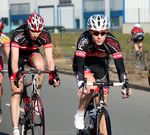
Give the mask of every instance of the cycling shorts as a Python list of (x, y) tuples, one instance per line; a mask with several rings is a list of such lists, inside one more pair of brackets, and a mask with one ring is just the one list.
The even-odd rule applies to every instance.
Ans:
[(134, 38), (133, 40), (134, 42), (135, 43), (143, 41), (144, 37), (144, 35), (139, 35), (135, 37)]
[[(25, 51), (19, 51), (19, 56), (18, 65), (19, 69), (21, 66), (21, 70), (24, 70), (24, 65), (27, 64), (28, 66), (32, 67), (31, 62), (32, 57), (36, 54), (38, 54), (42, 55), (43, 58), (43, 56), (39, 50), (38, 48), (37, 50)], [(8, 65), (9, 79), (12, 80), (13, 80), (13, 74), (11, 64), (11, 54), (10, 52), (9, 58)]]
[[(105, 61), (102, 62), (98, 64), (84, 65), (84, 74), (92, 74), (96, 80), (99, 80), (101, 82), (107, 82), (105, 83), (109, 82), (109, 78), (108, 69), (105, 63)], [(109, 93), (109, 87), (105, 86), (105, 87), (104, 89), (103, 87), (104, 93)], [(76, 76), (77, 72), (76, 74), (77, 71), (76, 69), (77, 69), (75, 65), (74, 65), (73, 69)], [(97, 91), (94, 92), (98, 92), (98, 88)]]

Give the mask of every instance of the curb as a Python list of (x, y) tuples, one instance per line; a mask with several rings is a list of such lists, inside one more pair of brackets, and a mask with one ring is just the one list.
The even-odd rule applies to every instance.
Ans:
[[(142, 90), (143, 91), (150, 92), (150, 87), (140, 86), (141, 85), (131, 84), (130, 82), (129, 87), (132, 88), (133, 88), (137, 90)], [(71, 76), (74, 75), (73, 71), (68, 71), (59, 69), (58, 72), (62, 74), (71, 75)], [(110, 80), (113, 81), (115, 80)]]

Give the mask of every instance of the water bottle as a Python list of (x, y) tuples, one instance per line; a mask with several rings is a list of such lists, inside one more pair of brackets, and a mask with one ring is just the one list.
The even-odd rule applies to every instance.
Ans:
[(24, 98), (24, 107), (25, 113), (28, 113), (29, 109), (30, 97), (29, 98), (28, 96)]
[(95, 120), (96, 116), (96, 111), (97, 110), (94, 109), (90, 110), (90, 129), (94, 129)]

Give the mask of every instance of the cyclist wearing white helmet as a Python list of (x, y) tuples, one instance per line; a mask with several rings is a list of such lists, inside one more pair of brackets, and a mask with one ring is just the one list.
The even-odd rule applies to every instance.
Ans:
[[(4, 28), (4, 24), (2, 20), (1, 18), (0, 21), (0, 70), (3, 70), (4, 66), (3, 61), (3, 47), (7, 58), (8, 60), (10, 48), (10, 38), (3, 32), (2, 32)], [(4, 76), (2, 72), (0, 72), (0, 124), (2, 121), (2, 116), (1, 101), (3, 91), (2, 87), (3, 77)]]
[[(47, 60), (48, 70), (53, 71), (54, 69), (54, 64), (52, 48), (52, 44), (51, 37), (49, 33), (49, 32), (44, 30), (44, 21), (42, 17), (38, 14), (37, 13), (33, 13), (26, 19), (26, 24), (22, 25), (15, 30), (12, 35), (11, 42), (11, 50), (8, 67), (9, 71), (9, 76), (12, 90), (11, 103), (11, 113), (13, 128), (13, 134), (16, 135), (20, 135), (18, 127), (19, 116), (20, 108), (20, 93), (22, 89), (22, 77), (20, 80), (17, 87), (15, 83), (13, 82), (19, 77), (18, 75), (19, 67), (22, 67), (22, 70), (24, 70), (24, 65), (26, 64), (36, 69), (40, 69), (43, 70), (45, 69), (45, 65), (44, 58), (39, 49), (39, 47), (43, 45), (44, 47), (46, 59)], [(59, 86), (59, 82), (56, 81), (56, 77), (55, 74), (49, 74), (49, 85), (58, 86)], [(39, 95), (44, 79), (44, 74), (41, 74), (40, 77), (41, 80), (39, 86), (37, 90), (37, 91)]]
[[(106, 59), (109, 55), (113, 55), (113, 58), (117, 69), (120, 82), (124, 82), (127, 77), (125, 70), (122, 53), (121, 52), (120, 45), (118, 41), (108, 30), (110, 25), (109, 20), (108, 18), (103, 15), (94, 15), (89, 18), (87, 23), (88, 31), (86, 31), (79, 37), (73, 63), (73, 69), (77, 80), (77, 84), (79, 89), (78, 91), (78, 95), (80, 99), (78, 108), (76, 113), (75, 118), (74, 124), (77, 129), (84, 129), (84, 110), (87, 104), (90, 102), (93, 92), (98, 92), (98, 91), (97, 87), (93, 86), (87, 86), (85, 92), (86, 90), (86, 94), (83, 94), (82, 82), (83, 83), (84, 82), (84, 78), (87, 78), (87, 82), (94, 82), (96, 78), (97, 79), (101, 80), (101, 82), (107, 82), (109, 81), (108, 70), (106, 64)], [(104, 90), (105, 95), (104, 98), (105, 104), (107, 104), (107, 98), (109, 91), (109, 87), (105, 87)], [(130, 88), (129, 91), (128, 95), (124, 95), (125, 98), (128, 98), (132, 92)], [(123, 87), (122, 90), (122, 94), (125, 94), (125, 91)], [(98, 103), (98, 99), (96, 99), (96, 103)]]
[[(144, 39), (145, 35), (143, 29), (140, 25), (141, 24), (135, 24), (133, 29), (131, 30), (130, 39), (129, 38), (128, 43), (129, 45), (132, 39), (134, 43), (134, 48), (136, 52), (136, 54), (137, 56), (141, 54), (140, 53), (142, 54), (143, 46), (142, 42)], [(138, 44), (139, 42), (139, 48), (138, 46), (137, 42)]]

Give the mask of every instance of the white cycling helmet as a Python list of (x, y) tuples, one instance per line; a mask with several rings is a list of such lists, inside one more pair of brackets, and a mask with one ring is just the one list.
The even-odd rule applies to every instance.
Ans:
[(44, 27), (44, 21), (42, 17), (38, 14), (37, 13), (33, 13), (27, 18), (26, 23), (29, 29), (33, 31), (38, 32), (42, 31)]
[(134, 27), (136, 27), (140, 28), (140, 24), (135, 24)]
[(98, 15), (94, 15), (89, 18), (87, 24), (88, 29), (90, 30), (99, 31), (106, 30), (110, 27), (110, 23), (108, 17), (106, 17), (103, 15), (102, 15), (96, 14)]

